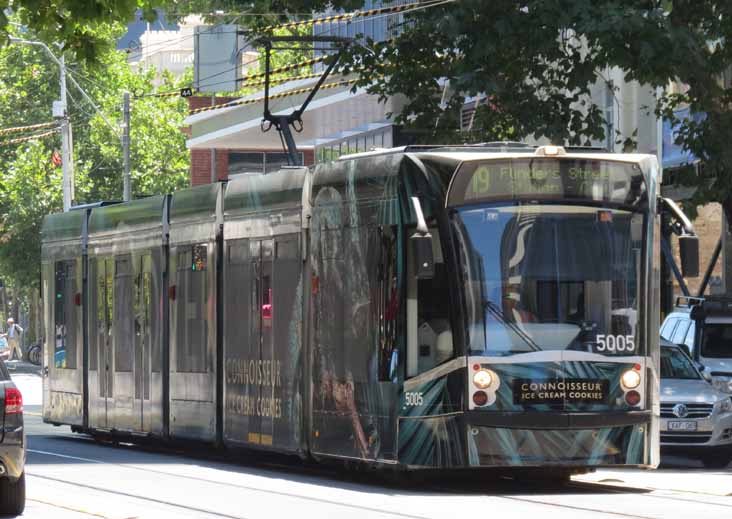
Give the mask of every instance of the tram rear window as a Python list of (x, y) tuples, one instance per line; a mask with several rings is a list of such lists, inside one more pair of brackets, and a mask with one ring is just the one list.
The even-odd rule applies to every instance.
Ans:
[(556, 200), (571, 200), (612, 203), (627, 206), (638, 206), (647, 200), (646, 189), (641, 170), (637, 164), (590, 159), (523, 158), (519, 159), (466, 162), (458, 169), (449, 196), (449, 206), (483, 202), (527, 199)]

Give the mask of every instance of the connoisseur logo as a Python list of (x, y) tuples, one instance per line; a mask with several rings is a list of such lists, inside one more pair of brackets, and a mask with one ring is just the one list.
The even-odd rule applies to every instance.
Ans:
[(603, 379), (569, 379), (547, 380), (515, 379), (513, 386), (515, 404), (557, 404), (565, 402), (571, 402), (602, 403), (606, 401), (609, 387), (608, 381)]

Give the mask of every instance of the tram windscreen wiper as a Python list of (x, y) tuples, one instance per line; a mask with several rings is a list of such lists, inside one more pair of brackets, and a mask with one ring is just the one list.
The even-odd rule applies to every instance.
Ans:
[(541, 351), (541, 349), (530, 336), (519, 327), (517, 323), (508, 321), (502, 309), (492, 301), (486, 299), (484, 302), (484, 307), (496, 318), (507, 326), (520, 338), (534, 351)]

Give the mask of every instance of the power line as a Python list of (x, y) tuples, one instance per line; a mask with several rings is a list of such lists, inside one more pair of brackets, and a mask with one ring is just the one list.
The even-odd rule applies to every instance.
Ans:
[(42, 123), (31, 125), (15, 127), (0, 129), (0, 136), (8, 135), (14, 133), (19, 133), (41, 129), (49, 128), (55, 126), (57, 126), (57, 122), (53, 121), (53, 122)]
[[(238, 106), (254, 104), (264, 101), (265, 97), (261, 97), (252, 99), (233, 101), (227, 103), (209, 106), (196, 109), (190, 111), (190, 115), (194, 115), (200, 113), (214, 110)], [(268, 99), (275, 100), (311, 92), (313, 88), (309, 87), (303, 88), (270, 95)], [(336, 88), (340, 86), (352, 85), (356, 83), (359, 79), (352, 79), (350, 80), (345, 80), (332, 83), (323, 84), (319, 90), (324, 90)]]
[(351, 13), (345, 13), (325, 17), (268, 26), (261, 29), (262, 33), (280, 29), (288, 29), (326, 23), (344, 21), (350, 21), (355, 18), (366, 17), (371, 17), (378, 14), (387, 13), (393, 14), (408, 11), (414, 8), (432, 3), (436, 3), (440, 0), (434, 0), (431, 2), (418, 2), (388, 7), (372, 9), (364, 11), (355, 11)]
[(28, 136), (14, 139), (4, 141), (0, 141), (0, 146), (13, 145), (28, 142), (36, 141), (54, 135), (61, 130), (57, 128), (49, 131)]

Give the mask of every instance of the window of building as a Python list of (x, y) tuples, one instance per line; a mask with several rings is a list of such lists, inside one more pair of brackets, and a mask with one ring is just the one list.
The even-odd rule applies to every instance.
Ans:
[[(229, 177), (240, 174), (253, 173), (268, 173), (276, 171), (289, 164), (287, 154), (283, 152), (258, 152), (230, 152), (228, 157), (229, 159), (229, 167), (228, 171)], [(304, 157), (303, 153), (299, 153), (301, 163), (304, 163)]]

